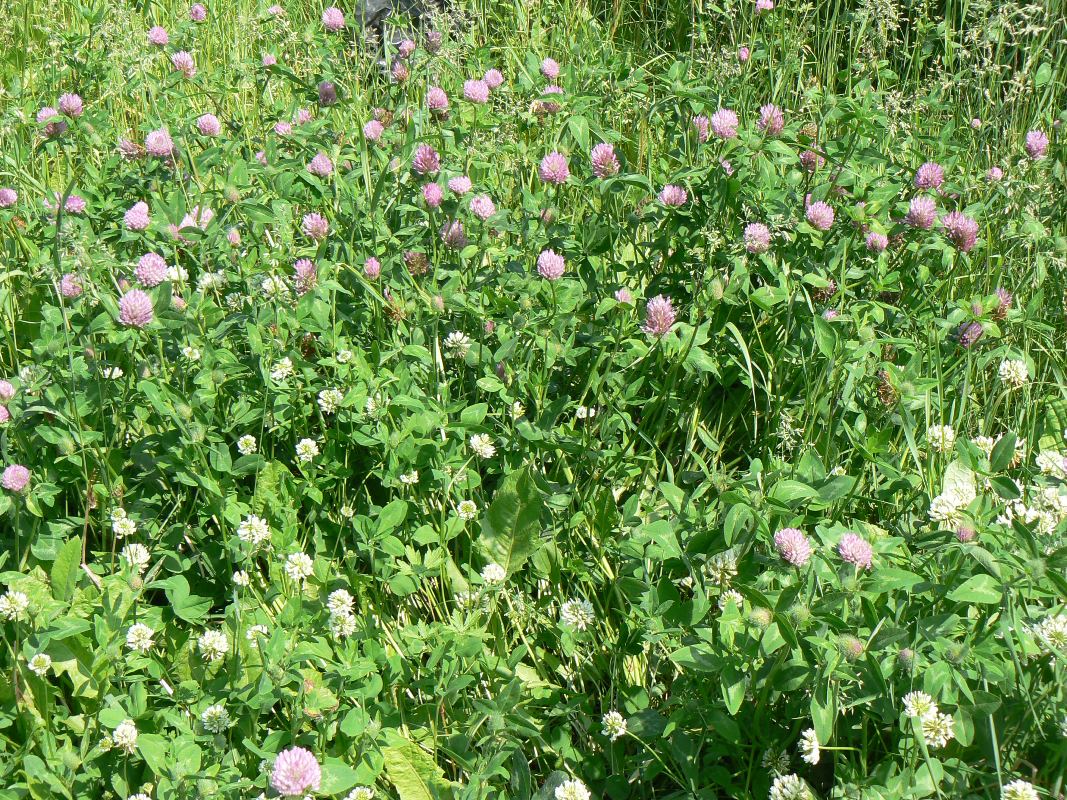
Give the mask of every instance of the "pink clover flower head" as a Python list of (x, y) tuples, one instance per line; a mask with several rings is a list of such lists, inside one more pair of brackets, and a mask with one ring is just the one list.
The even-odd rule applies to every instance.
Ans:
[(447, 95), (444, 90), (439, 87), (434, 86), (427, 91), (426, 100), (427, 108), (434, 114), (440, 116), (446, 114), (449, 109), (449, 100)]
[(624, 304), (633, 304), (633, 298), (631, 292), (626, 287), (622, 287), (614, 293), (615, 300), (619, 303)]
[[(79, 195), (71, 194), (65, 200), (63, 208), (66, 213), (78, 215), (83, 213), (87, 206), (86, 200)], [(56, 198), (56, 202), (58, 206), (59, 197), (57, 193)]]
[(197, 119), (196, 124), (198, 130), (201, 135), (209, 137), (213, 137), (218, 136), (221, 132), (221, 123), (215, 115), (211, 114), (204, 114)]
[(465, 99), (476, 104), (483, 104), (487, 102), (489, 98), (490, 88), (486, 81), (478, 79), (474, 79), (465, 81), (463, 90)]
[(438, 183), (426, 183), (422, 188), (423, 197), (428, 206), (433, 209), (439, 208), (443, 201), (443, 191), (441, 187)]
[(324, 178), (330, 175), (335, 167), (326, 154), (320, 151), (313, 158), (307, 165), (307, 171), (316, 176)]
[(460, 175), (449, 180), (447, 185), (450, 191), (457, 196), (462, 196), (471, 191), (472, 185), (470, 178), (464, 175)]
[(137, 281), (142, 285), (150, 288), (160, 284), (167, 279), (168, 267), (163, 257), (156, 253), (150, 252), (142, 255), (134, 272)]
[(750, 58), (751, 53), (749, 48), (746, 46), (741, 46), (738, 50), (737, 57), (739, 62), (743, 64), (747, 63)]
[(809, 560), (812, 554), (812, 547), (806, 536), (801, 530), (794, 528), (785, 528), (777, 532), (774, 536), (774, 544), (779, 555), (788, 563), (796, 567), (803, 567)]
[(870, 570), (873, 559), (873, 547), (857, 533), (847, 532), (840, 538), (837, 549), (838, 554), (843, 561), (854, 565), (858, 568)]
[(124, 223), (127, 229), (133, 231), (142, 231), (148, 228), (150, 223), (149, 207), (147, 203), (143, 201), (139, 201), (124, 213)]
[(616, 175), (620, 170), (620, 164), (612, 144), (606, 143), (599, 143), (591, 149), (590, 158), (594, 175), (598, 178), (603, 179)]
[(783, 131), (785, 123), (783, 111), (774, 104), (766, 104), (760, 107), (760, 118), (757, 124), (760, 129), (768, 136), (778, 136)]
[(122, 296), (119, 301), (119, 321), (124, 325), (139, 328), (143, 328), (149, 325), (154, 317), (153, 303), (148, 294), (138, 289), (131, 289)]
[(774, 8), (773, 0), (756, 0), (755, 7), (757, 15), (766, 12), (772, 11)]
[(169, 35), (165, 28), (158, 26), (154, 26), (148, 30), (147, 36), (149, 43), (158, 47), (165, 47), (169, 42)]
[(675, 322), (677, 314), (670, 299), (662, 295), (658, 295), (647, 302), (645, 322), (642, 329), (646, 334), (657, 337), (661, 337), (667, 334)]
[(171, 62), (174, 70), (180, 72), (186, 78), (191, 78), (195, 76), (196, 72), (195, 62), (192, 55), (186, 51), (177, 51), (171, 55)]
[(737, 136), (739, 122), (737, 114), (732, 109), (725, 109), (721, 108), (714, 113), (710, 120), (711, 129), (714, 134), (721, 139), (731, 139)]
[(50, 138), (60, 136), (66, 131), (68, 126), (66, 121), (60, 118), (59, 112), (55, 108), (49, 107), (43, 107), (38, 113), (36, 117), (37, 122), (44, 125), (43, 135)]
[(329, 223), (324, 217), (317, 213), (312, 212), (305, 215), (302, 220), (302, 230), (305, 235), (315, 241), (322, 241), (328, 236), (329, 230)]
[(687, 202), (688, 196), (684, 188), (671, 184), (666, 184), (657, 197), (663, 205), (675, 208), (680, 207)]
[(1029, 157), (1033, 160), (1040, 160), (1045, 157), (1049, 144), (1049, 138), (1042, 130), (1032, 130), (1026, 133), (1024, 144), (1024, 148)]
[(400, 60), (395, 60), (392, 65), (390, 72), (391, 76), (396, 83), (403, 83), (407, 81), (410, 76), (410, 71), (405, 63)]
[(317, 88), (319, 101), (319, 105), (324, 107), (336, 104), (338, 101), (337, 87), (333, 82), (327, 81), (323, 81), (318, 84)]
[(412, 162), (412, 168), (414, 172), (420, 175), (432, 175), (437, 173), (440, 168), (440, 157), (436, 150), (429, 144), (420, 144), (415, 151)]
[(926, 196), (917, 196), (911, 200), (908, 211), (904, 219), (905, 223), (910, 227), (922, 229), (931, 229), (937, 217), (937, 204), (933, 198)]
[(770, 249), (771, 243), (771, 233), (769, 229), (765, 224), (758, 222), (753, 222), (746, 226), (743, 233), (746, 251), (752, 254), (760, 254), (765, 253)]
[(274, 124), (273, 130), (275, 134), (281, 136), (285, 136), (292, 133), (292, 126), (290, 122), (284, 120), (280, 120)]
[(541, 161), (539, 167), (539, 175), (542, 181), (549, 184), (558, 185), (564, 184), (570, 176), (568, 160), (563, 154), (557, 151), (553, 151), (545, 156)]
[(60, 280), (60, 291), (63, 297), (70, 299), (74, 299), (80, 296), (83, 292), (83, 287), (79, 277), (73, 273), (65, 273)]
[(883, 233), (875, 231), (871, 231), (866, 238), (866, 246), (869, 251), (873, 253), (882, 253), (888, 246), (888, 237)]
[(489, 219), (496, 211), (495, 205), (489, 195), (485, 194), (480, 194), (472, 198), (470, 202), (470, 210), (475, 216), (484, 221)]
[(313, 261), (305, 258), (297, 260), (294, 264), (294, 268), (295, 278), (294, 282), (297, 295), (303, 295), (312, 290), (317, 282), (317, 268)]
[(495, 68), (490, 68), (484, 75), (482, 80), (487, 84), (491, 91), (500, 87), (504, 82), (504, 77), (500, 70)]
[(440, 31), (434, 30), (426, 32), (424, 46), (427, 52), (432, 55), (440, 51), (443, 43), (443, 35)]
[(172, 156), (174, 149), (174, 143), (170, 136), (169, 132), (165, 127), (152, 131), (146, 136), (145, 143), (145, 151), (150, 155), (161, 158), (166, 158)]
[(18, 194), (14, 189), (7, 187), (0, 187), (0, 208), (8, 208), (14, 205), (18, 199)]
[(337, 32), (341, 30), (345, 27), (345, 20), (343, 12), (339, 8), (331, 6), (324, 10), (321, 17), (322, 24), (328, 32)]
[(982, 124), (982, 120), (976, 117), (971, 119), (970, 124), (971, 128), (975, 130), (980, 129)]
[(261, 59), (261, 63), (264, 68), (268, 68), (277, 65), (277, 60), (276, 56), (269, 52), (263, 54)]
[(921, 190), (938, 188), (944, 183), (944, 169), (937, 162), (926, 162), (917, 169), (914, 179), (914, 183), (915, 187)]
[(371, 280), (375, 280), (380, 276), (381, 270), (381, 265), (378, 259), (374, 257), (370, 257), (366, 259), (364, 266), (364, 273), (367, 278)]
[(5, 379), (6, 380), (0, 380), (0, 401), (4, 402), (8, 402), (14, 397), (16, 392), (15, 388), (11, 382)]
[(193, 227), (201, 229), (206, 229), (214, 217), (214, 211), (206, 206), (202, 208), (196, 204), (188, 213), (184, 215), (178, 226), (179, 230), (189, 227)]
[(363, 133), (365, 138), (371, 142), (378, 142), (381, 138), (384, 132), (384, 126), (379, 120), (369, 120), (363, 127)]
[(190, 7), (189, 14), (190, 19), (195, 22), (202, 22), (206, 20), (207, 14), (207, 9), (202, 3), (195, 3)]
[(444, 225), (441, 230), (440, 235), (443, 244), (451, 249), (458, 250), (466, 246), (468, 242), (462, 223), (458, 220), (451, 220)]
[(698, 141), (702, 143), (708, 141), (710, 134), (710, 119), (705, 115), (697, 115), (691, 120), (691, 124), (696, 132)]
[(825, 163), (824, 157), (812, 150), (808, 149), (800, 154), (799, 159), (803, 168), (809, 172), (814, 172)]
[(959, 211), (954, 211), (944, 215), (941, 219), (947, 238), (963, 252), (969, 252), (974, 246), (976, 242), (979, 228), (978, 222)]
[(992, 182), (998, 182), (1003, 179), (1004, 174), (1002, 168), (994, 166), (987, 171), (986, 176), (987, 181)]
[(314, 755), (309, 751), (300, 747), (292, 747), (279, 754), (275, 760), (271, 774), (271, 786), (283, 797), (301, 797), (319, 790), (321, 783), (321, 768)]
[(398, 46), (398, 53), (401, 58), (406, 59), (413, 55), (416, 49), (416, 43), (409, 39), (403, 39)]
[(550, 80), (556, 80), (560, 73), (560, 65), (554, 59), (547, 57), (541, 61), (540, 70), (542, 75)]
[(299, 108), (294, 116), (294, 123), (297, 125), (304, 125), (311, 121), (313, 117), (311, 110), (304, 108)]
[(75, 118), (81, 116), (83, 112), (83, 102), (81, 97), (75, 93), (67, 93), (60, 96), (58, 100), (59, 110), (68, 117)]
[(565, 258), (551, 249), (546, 249), (539, 254), (537, 262), (537, 271), (543, 278), (549, 281), (554, 281), (558, 280), (563, 276), (565, 269)]
[(0, 405), (0, 425), (4, 425), (10, 421), (11, 417), (10, 413), (6, 406)]
[(238, 246), (241, 242), (241, 236), (239, 230), (236, 228), (230, 228), (227, 233), (227, 241), (233, 246)]
[(817, 201), (808, 205), (805, 213), (807, 221), (814, 227), (821, 231), (828, 231), (832, 227), (835, 217), (832, 207), (823, 201)]
[(30, 478), (30, 472), (25, 466), (18, 464), (11, 464), (5, 468), (0, 479), (0, 484), (4, 489), (14, 492), (22, 492), (28, 489)]

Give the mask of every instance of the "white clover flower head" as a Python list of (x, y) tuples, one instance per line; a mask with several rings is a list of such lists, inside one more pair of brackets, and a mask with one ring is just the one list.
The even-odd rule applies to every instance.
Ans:
[(46, 653), (41, 652), (36, 654), (29, 659), (27, 663), (30, 670), (39, 677), (44, 677), (53, 663), (51, 657)]
[(490, 563), (484, 567), (481, 573), (481, 577), (487, 585), (500, 585), (506, 580), (507, 576), (506, 570), (500, 565), (496, 563)]
[(401, 474), (399, 478), (400, 482), (405, 485), (413, 485), (418, 483), (419, 478), (417, 470), (413, 470), (408, 473)]
[(27, 595), (21, 591), (13, 590), (9, 590), (2, 596), (0, 596), (0, 619), (10, 621), (25, 620), (30, 606), (30, 601)]
[(344, 399), (344, 394), (339, 390), (335, 388), (329, 388), (320, 392), (318, 396), (318, 404), (324, 414), (334, 414), (340, 406)]
[(124, 515), (117, 518), (113, 517), (112, 524), (112, 529), (115, 536), (120, 539), (126, 538), (135, 535), (137, 531), (137, 523), (132, 519)]
[(224, 705), (220, 704), (215, 704), (206, 708), (200, 715), (201, 722), (205, 729), (210, 732), (216, 734), (222, 733), (233, 724), (228, 712)]
[(478, 508), (476, 504), (473, 500), (466, 499), (459, 502), (457, 509), (458, 516), (465, 521), (470, 521), (476, 518), (478, 513)]
[(238, 439), (237, 444), (237, 448), (239, 453), (244, 456), (251, 455), (257, 452), (258, 446), (256, 438), (250, 434), (245, 434)]
[(466, 334), (460, 331), (452, 331), (446, 338), (444, 344), (445, 350), (454, 358), (460, 359), (466, 356), (470, 349), (471, 345), (471, 340)]
[(938, 708), (932, 697), (928, 693), (921, 691), (912, 691), (905, 695), (902, 700), (904, 711), (907, 716), (921, 719), (930, 714), (938, 712)]
[(580, 599), (572, 599), (564, 602), (561, 606), (559, 614), (560, 621), (565, 625), (580, 631), (584, 631), (596, 621), (592, 605), (589, 601)]
[(327, 607), (331, 614), (352, 614), (354, 607), (354, 598), (346, 589), (337, 589), (330, 594), (327, 601)]
[(513, 419), (520, 419), (526, 412), (525, 406), (519, 401), (515, 401), (512, 405), (511, 410), (511, 415)]
[(472, 451), (481, 458), (490, 458), (494, 456), (496, 452), (496, 448), (492, 441), (492, 438), (487, 434), (475, 434), (470, 437), (470, 446)]
[(373, 787), (363, 786), (359, 786), (354, 789), (346, 796), (345, 800), (373, 800), (375, 793)]
[(591, 419), (596, 416), (598, 410), (594, 407), (588, 407), (580, 404), (576, 410), (575, 415), (576, 419), (581, 421), (584, 420)]
[(925, 741), (931, 747), (940, 748), (946, 746), (950, 740), (954, 738), (954, 720), (952, 716), (938, 711), (934, 711), (921, 718), (921, 727)]
[(271, 372), (271, 378), (276, 382), (283, 382), (293, 375), (294, 369), (292, 361), (289, 357), (282, 357), (274, 366)]
[(1039, 796), (1035, 787), (1030, 783), (1020, 779), (1011, 782), (1003, 786), (1001, 796), (1002, 800), (1039, 800)]
[(182, 349), (183, 356), (188, 360), (192, 362), (198, 362), (201, 358), (201, 353), (200, 349), (190, 345), (185, 345)]
[(346, 364), (352, 361), (354, 356), (353, 351), (346, 349), (341, 349), (336, 354), (335, 358), (338, 364)]
[(744, 597), (739, 591), (732, 589), (727, 589), (718, 597), (718, 606), (721, 610), (725, 610), (729, 604), (733, 604), (738, 610), (742, 610), (744, 605)]
[(285, 570), (290, 579), (296, 582), (302, 582), (312, 575), (313, 571), (313, 560), (306, 554), (302, 552), (296, 552), (289, 555), (286, 561)]
[(799, 749), (802, 759), (807, 763), (813, 765), (818, 765), (820, 758), (820, 745), (815, 730), (810, 728), (802, 733), (799, 745)]
[(956, 433), (953, 427), (949, 425), (934, 425), (929, 428), (927, 432), (927, 440), (932, 450), (938, 453), (945, 453), (952, 450), (956, 440)]
[(215, 662), (224, 658), (227, 654), (229, 650), (229, 639), (227, 634), (221, 630), (207, 630), (198, 637), (198, 648), (206, 660), (210, 662)]
[(267, 626), (262, 624), (256, 624), (249, 627), (246, 633), (246, 639), (250, 648), (254, 649), (258, 649), (258, 641), (260, 637), (265, 638), (269, 636), (269, 630)]
[(126, 640), (127, 647), (132, 650), (137, 652), (146, 653), (152, 648), (153, 644), (152, 638), (155, 632), (152, 628), (142, 623), (136, 623), (128, 629)]
[(121, 552), (121, 557), (136, 574), (142, 574), (147, 568), (151, 558), (149, 550), (144, 545), (137, 543), (133, 543), (124, 547)]
[(554, 794), (555, 800), (590, 800), (591, 794), (585, 783), (578, 779), (571, 779), (564, 782), (555, 789)]
[(812, 800), (813, 795), (805, 781), (795, 774), (777, 775), (770, 790), (769, 800)]
[(705, 564), (705, 571), (712, 582), (721, 587), (727, 587), (737, 574), (737, 557), (735, 551), (725, 551), (714, 555)]
[(343, 518), (348, 519), (352, 519), (355, 514), (355, 510), (352, 506), (348, 505), (343, 505), (340, 509), (340, 514)]
[(271, 534), (268, 523), (263, 518), (253, 514), (244, 518), (238, 527), (237, 532), (238, 538), (243, 542), (257, 548), (270, 540)]
[(112, 740), (114, 745), (128, 754), (132, 754), (136, 748), (138, 733), (135, 723), (131, 719), (126, 719), (117, 726), (112, 735)]
[(341, 639), (346, 638), (354, 633), (356, 629), (356, 619), (354, 615), (349, 613), (344, 613), (340, 614), (331, 614), (329, 621), (330, 630), (334, 638)]
[(297, 444), (295, 450), (298, 461), (302, 463), (307, 463), (312, 461), (320, 453), (318, 444), (316, 440), (309, 438), (303, 438)]
[(613, 742), (627, 733), (628, 725), (627, 720), (617, 711), (613, 710), (606, 713), (602, 719), (603, 731), (603, 735)]
[(1011, 389), (1018, 389), (1025, 385), (1029, 380), (1029, 375), (1028, 368), (1025, 361), (1018, 359), (1003, 359), (998, 368), (998, 375), (1001, 382)]
[(1067, 653), (1067, 615), (1060, 613), (1048, 615), (1030, 628), (1046, 654), (1053, 654), (1058, 651)]
[(246, 587), (250, 585), (250, 577), (247, 571), (243, 570), (238, 570), (233, 573), (232, 580), (235, 585), (239, 587)]
[(200, 275), (197, 282), (197, 288), (201, 293), (205, 293), (213, 289), (219, 288), (225, 285), (226, 281), (225, 274), (221, 271), (210, 272), (210, 271)]
[(102, 376), (107, 379), (116, 380), (120, 379), (125, 374), (121, 367), (115, 366), (103, 368), (101, 372)]
[(261, 290), (265, 297), (276, 300), (287, 299), (290, 294), (290, 288), (286, 280), (279, 276), (267, 275), (261, 283)]

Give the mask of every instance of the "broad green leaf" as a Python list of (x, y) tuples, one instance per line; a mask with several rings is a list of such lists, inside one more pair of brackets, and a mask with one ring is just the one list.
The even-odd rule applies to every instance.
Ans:
[(522, 567), (523, 563), (539, 549), (540, 520), (542, 500), (527, 466), (507, 475), (497, 489), (487, 513), (483, 519), (478, 544), (487, 559), (502, 566), (509, 576)]
[(443, 772), (433, 757), (413, 742), (398, 738), (395, 744), (382, 749), (382, 755), (387, 776), (397, 792), (401, 800), (440, 800), (451, 797), (451, 785), (445, 780)]
[(989, 575), (979, 574), (971, 577), (962, 584), (951, 590), (948, 594), (948, 599), (957, 602), (985, 604), (996, 604), (1001, 601), (1002, 593), (998, 586), (996, 579)]
[(68, 601), (72, 598), (78, 579), (82, 554), (82, 540), (80, 536), (66, 542), (62, 547), (53, 563), (50, 577), (53, 593), (57, 600)]

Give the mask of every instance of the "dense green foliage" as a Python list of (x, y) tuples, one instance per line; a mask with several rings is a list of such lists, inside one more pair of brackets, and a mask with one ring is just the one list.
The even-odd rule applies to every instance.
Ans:
[[(1067, 23), (1056, 3), (1032, 6), (874, 2), (788, 5), (758, 13), (755, 4), (465, 0), (417, 26), (393, 19), (385, 44), (367, 43), (349, 6), (340, 31), (326, 30), (323, 5), (292, 1), (280, 15), (247, 0), (218, 0), (198, 22), (183, 3), (15, 1), (1, 19), (0, 134), (0, 633), (0, 798), (278, 797), (283, 751), (304, 747), (322, 768), (310, 796), (415, 800), (646, 798), (1061, 798), (1067, 773), (1067, 428), (1065, 151)], [(497, 68), (501, 86), (467, 85)], [(151, 26), (167, 28), (167, 44), (149, 43)]]

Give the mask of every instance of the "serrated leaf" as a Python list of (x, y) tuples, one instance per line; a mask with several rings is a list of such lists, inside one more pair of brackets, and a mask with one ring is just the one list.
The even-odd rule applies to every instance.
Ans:
[(431, 755), (422, 750), (417, 744), (397, 737), (396, 744), (383, 748), (382, 755), (385, 771), (401, 800), (442, 800), (451, 796), (451, 785), (445, 780), (443, 772)]
[(67, 602), (72, 598), (80, 572), (80, 565), (82, 553), (82, 540), (80, 536), (66, 542), (59, 551), (53, 563), (50, 575), (53, 594), (57, 600)]
[(490, 561), (499, 564), (510, 575), (522, 566), (525, 561), (539, 549), (540, 520), (542, 505), (542, 499), (526, 466), (507, 475), (498, 487), (487, 513), (483, 519), (478, 543), (481, 550)]

